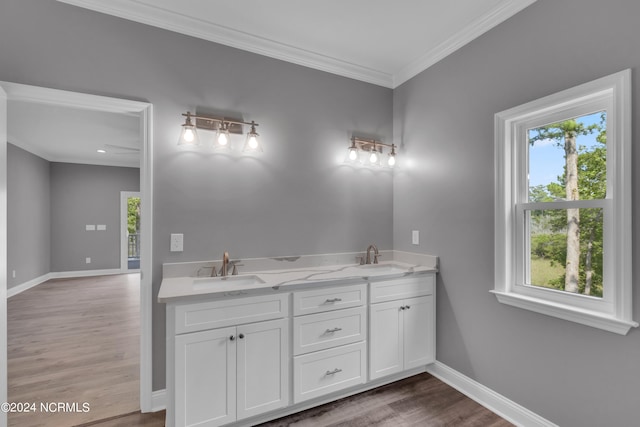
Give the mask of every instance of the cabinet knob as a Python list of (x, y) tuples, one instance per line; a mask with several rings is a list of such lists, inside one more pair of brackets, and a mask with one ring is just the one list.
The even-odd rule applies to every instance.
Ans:
[(238, 335), (239, 340), (240, 339), (243, 339), (244, 337), (244, 333), (243, 335), (242, 333)]
[(412, 308), (408, 305), (404, 307), (407, 309), (408, 309)]
[(236, 336), (232, 335), (229, 337), (230, 341), (234, 341), (235, 339), (235, 337)]
[(400, 310), (405, 310), (405, 306), (400, 306)]

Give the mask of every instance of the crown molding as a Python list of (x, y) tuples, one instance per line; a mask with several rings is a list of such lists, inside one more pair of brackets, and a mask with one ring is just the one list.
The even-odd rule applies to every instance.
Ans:
[(315, 69), (385, 87), (391, 88), (393, 79), (391, 74), (288, 45), (223, 26), (207, 22), (152, 6), (129, 0), (112, 0), (107, 3), (100, 0), (56, 0), (61, 2), (172, 31), (277, 59)]
[(416, 60), (410, 63), (393, 75), (393, 89), (435, 64), (473, 40), (532, 4), (538, 0), (513, 0), (500, 5), (481, 16), (457, 33), (424, 54)]
[(538, 0), (512, 0), (500, 5), (473, 21), (462, 30), (422, 55), (417, 60), (405, 65), (397, 73), (389, 73), (356, 64), (236, 30), (220, 25), (215, 24), (133, 0), (111, 0), (107, 2), (100, 0), (57, 0), (57, 1), (191, 36), (292, 63), (346, 77), (393, 89), (436, 63), (484, 33)]

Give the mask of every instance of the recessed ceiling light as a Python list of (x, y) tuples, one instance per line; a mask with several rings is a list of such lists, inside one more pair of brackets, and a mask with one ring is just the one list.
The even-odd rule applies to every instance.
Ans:
[(106, 153), (106, 150), (102, 149), (98, 149), (97, 152), (102, 154)]

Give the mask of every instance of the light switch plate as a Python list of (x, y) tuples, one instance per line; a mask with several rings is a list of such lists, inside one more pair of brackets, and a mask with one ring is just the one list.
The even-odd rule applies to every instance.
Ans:
[(97, 225), (97, 230), (100, 231), (106, 231), (106, 225)]
[(91, 263), (91, 259), (90, 257), (86, 257), (86, 264), (90, 264)]
[(415, 245), (419, 245), (419, 230), (412, 230), (412, 244)]
[(95, 225), (86, 225), (86, 231), (95, 231), (96, 227)]
[(171, 240), (170, 251), (173, 252), (182, 252), (183, 250), (183, 234), (181, 233), (172, 233), (171, 236)]

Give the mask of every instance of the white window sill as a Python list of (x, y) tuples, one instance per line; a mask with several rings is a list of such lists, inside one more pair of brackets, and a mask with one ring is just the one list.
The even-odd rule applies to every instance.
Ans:
[(631, 328), (640, 326), (637, 322), (623, 320), (591, 311), (561, 304), (556, 303), (541, 299), (514, 293), (495, 291), (489, 291), (495, 295), (499, 302), (505, 304), (547, 315), (582, 324), (622, 335), (626, 335)]

